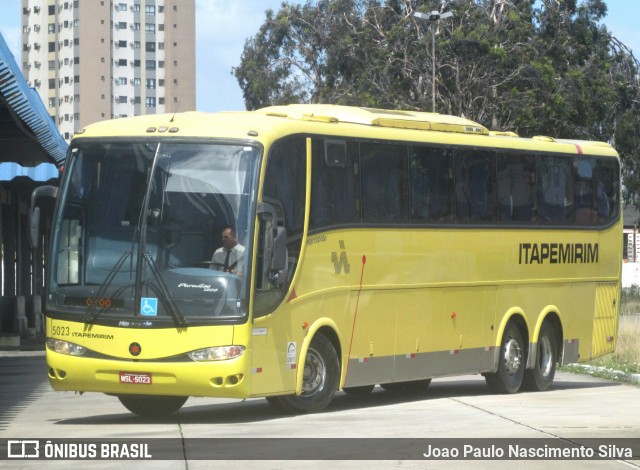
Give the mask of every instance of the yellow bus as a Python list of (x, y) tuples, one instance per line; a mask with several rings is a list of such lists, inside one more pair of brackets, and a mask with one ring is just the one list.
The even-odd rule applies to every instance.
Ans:
[(386, 389), (425, 388), (433, 378), (465, 374), (483, 374), (490, 389), (500, 393), (549, 389), (558, 364), (582, 361), (613, 351), (616, 341), (621, 269), (620, 162), (609, 144), (544, 137), (521, 138), (512, 133), (493, 132), (467, 119), (439, 114), (324, 105), (289, 105), (244, 112), (151, 115), (96, 123), (77, 133), (71, 144), (57, 201), (48, 267), (46, 305), (46, 354), (51, 385), (57, 391), (101, 392), (118, 397), (127, 409), (139, 415), (164, 415), (178, 410), (190, 396), (243, 398), (262, 397), (285, 412), (312, 412), (324, 409), (339, 389), (351, 394), (370, 392), (376, 384)]

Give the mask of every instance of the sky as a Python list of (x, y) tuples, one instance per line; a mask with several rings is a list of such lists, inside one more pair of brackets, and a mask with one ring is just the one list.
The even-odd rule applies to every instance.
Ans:
[[(196, 0), (196, 107), (198, 111), (213, 112), (227, 110), (245, 110), (241, 89), (232, 73), (232, 68), (239, 65), (245, 41), (255, 35), (265, 18), (266, 9), (279, 10), (282, 0)], [(605, 0), (609, 11), (603, 22), (614, 36), (633, 50), (636, 57), (640, 59), (640, 28), (637, 23), (640, 16), (640, 0)], [(0, 18), (0, 32), (20, 65), (20, 56), (21, 4), (20, 0), (0, 0), (2, 7), (2, 14)], [(304, 0), (288, 0), (288, 3), (304, 3)]]

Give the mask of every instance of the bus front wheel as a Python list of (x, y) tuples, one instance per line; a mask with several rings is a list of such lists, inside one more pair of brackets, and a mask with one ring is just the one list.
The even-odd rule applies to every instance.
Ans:
[(133, 413), (142, 417), (153, 417), (155, 418), (167, 416), (179, 410), (189, 398), (182, 396), (155, 396), (133, 395), (119, 395), (118, 398), (124, 407)]
[(309, 413), (319, 411), (327, 407), (333, 398), (338, 388), (340, 376), (340, 370), (338, 356), (332, 343), (323, 334), (316, 334), (312, 340), (307, 352), (304, 364), (302, 390), (300, 396), (292, 395), (267, 397), (267, 401), (273, 406), (281, 411), (289, 413)]
[(522, 385), (525, 367), (525, 348), (521, 331), (514, 322), (510, 322), (505, 329), (500, 348), (498, 368), (497, 372), (485, 374), (485, 380), (490, 389), (495, 393), (511, 394), (517, 393)]
[(550, 322), (545, 321), (542, 325), (536, 350), (536, 361), (533, 369), (529, 369), (525, 371), (523, 386), (526, 390), (537, 391), (547, 391), (551, 386), (554, 379), (558, 357), (558, 347), (556, 339), (555, 329)]

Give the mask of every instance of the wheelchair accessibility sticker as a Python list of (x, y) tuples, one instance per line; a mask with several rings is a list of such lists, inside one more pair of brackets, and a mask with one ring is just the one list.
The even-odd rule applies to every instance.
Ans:
[(148, 316), (157, 316), (158, 302), (158, 298), (148, 298), (142, 297), (141, 300), (140, 314)]

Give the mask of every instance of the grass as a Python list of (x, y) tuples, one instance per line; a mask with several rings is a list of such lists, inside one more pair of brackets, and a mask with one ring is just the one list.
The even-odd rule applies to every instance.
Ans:
[(580, 365), (561, 366), (561, 370), (576, 372), (619, 381), (638, 383), (629, 378), (628, 374), (640, 374), (640, 286), (634, 286), (622, 289), (617, 345), (616, 350), (612, 353)]
[(623, 288), (621, 294), (621, 310), (620, 312), (621, 316), (632, 315), (640, 315), (640, 286), (636, 285), (627, 288)]

